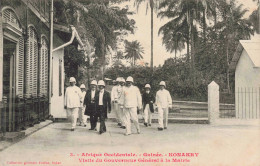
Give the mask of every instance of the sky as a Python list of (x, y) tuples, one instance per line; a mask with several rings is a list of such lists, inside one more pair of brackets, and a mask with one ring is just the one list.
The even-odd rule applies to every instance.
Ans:
[[(129, 35), (125, 38), (130, 41), (137, 40), (140, 42), (144, 49), (144, 52), (143, 57), (144, 57), (143, 61), (149, 63), (150, 65), (150, 59), (151, 49), (150, 45), (151, 41), (150, 35), (151, 33), (150, 29), (151, 24), (150, 22), (151, 18), (150, 17), (150, 13), (149, 8), (146, 15), (146, 2), (141, 4), (138, 11), (134, 5), (134, 0), (129, 1), (131, 2), (126, 2), (120, 5), (121, 6), (128, 6), (130, 10), (135, 12), (135, 14), (128, 17), (134, 19), (136, 22), (136, 27), (134, 35)], [(173, 58), (175, 56), (174, 53), (170, 53), (166, 51), (165, 47), (162, 44), (162, 36), (158, 34), (159, 28), (167, 22), (167, 20), (158, 18), (157, 17), (156, 13), (154, 13), (154, 66), (163, 65), (165, 60), (169, 58)], [(246, 15), (247, 17), (257, 8), (256, 3), (251, 0), (239, 0), (237, 1), (245, 5), (243, 6), (249, 10)], [(182, 54), (186, 53), (183, 49)], [(181, 55), (177, 52), (177, 56)]]

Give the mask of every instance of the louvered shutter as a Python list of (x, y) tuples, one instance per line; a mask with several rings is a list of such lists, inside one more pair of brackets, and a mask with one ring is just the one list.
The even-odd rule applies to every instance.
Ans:
[(3, 11), (3, 16), (4, 22), (7, 22), (15, 27), (19, 27), (19, 25), (16, 15), (12, 10), (8, 9), (7, 9)]
[(35, 30), (31, 27), (29, 27), (28, 30), (28, 34), (27, 49), (26, 68), (26, 94), (30, 95), (37, 96), (37, 88), (38, 64), (38, 45), (37, 38)]
[(47, 40), (44, 38), (42, 38), (41, 54), (40, 59), (40, 63), (39, 61), (40, 65), (40, 93), (41, 97), (43, 95), (47, 96), (48, 80), (48, 51)]
[(24, 41), (23, 37), (20, 37), (18, 45), (18, 54), (16, 60), (17, 67), (16, 71), (17, 75), (16, 86), (16, 94), (21, 97), (23, 96), (24, 79)]

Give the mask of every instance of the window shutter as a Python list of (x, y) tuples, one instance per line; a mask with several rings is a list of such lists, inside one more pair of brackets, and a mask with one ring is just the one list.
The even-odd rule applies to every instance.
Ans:
[(21, 97), (23, 96), (24, 78), (24, 40), (22, 36), (19, 40), (18, 47), (18, 53), (16, 61), (17, 60), (16, 64), (17, 62), (17, 71), (15, 72), (17, 72), (16, 76), (17, 74), (16, 89), (16, 94)]
[(31, 27), (29, 27), (28, 30), (28, 35), (27, 50), (26, 69), (26, 94), (30, 95), (37, 96), (37, 78), (38, 72), (37, 74), (38, 68), (38, 45), (37, 38), (35, 30)]
[(40, 65), (40, 93), (41, 97), (43, 95), (47, 96), (48, 80), (48, 51), (47, 40), (44, 38), (42, 38), (41, 54), (40, 59), (40, 63), (39, 61)]

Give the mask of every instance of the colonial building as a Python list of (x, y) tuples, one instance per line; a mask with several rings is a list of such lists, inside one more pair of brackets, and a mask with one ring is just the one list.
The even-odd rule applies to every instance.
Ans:
[(231, 62), (230, 67), (231, 70), (235, 71), (235, 95), (236, 117), (238, 118), (247, 119), (251, 119), (260, 118), (260, 46), (260, 39), (258, 34), (251, 40), (240, 40), (236, 51)]
[[(63, 106), (64, 98), (64, 46), (53, 51), (52, 65), (53, 67), (51, 72), (50, 70), (50, 0), (1, 0), (0, 11), (0, 79), (0, 129), (1, 127), (0, 138), (5, 132), (18, 131), (47, 119), (50, 115), (64, 117), (66, 116)], [(72, 34), (70, 28), (58, 24), (54, 24), (54, 41), (53, 48), (59, 47), (70, 40)], [(49, 75), (53, 78), (50, 86), (49, 79)], [(55, 103), (49, 108), (49, 103)], [(49, 99), (49, 92), (51, 92), (51, 99)]]

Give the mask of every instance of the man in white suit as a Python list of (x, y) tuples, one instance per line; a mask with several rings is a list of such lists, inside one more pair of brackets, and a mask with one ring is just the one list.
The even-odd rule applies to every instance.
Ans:
[(82, 99), (82, 93), (79, 87), (75, 85), (76, 83), (76, 79), (73, 77), (71, 77), (69, 81), (70, 82), (70, 86), (66, 88), (65, 97), (65, 104), (64, 108), (65, 108), (67, 112), (67, 116), (71, 121), (71, 131), (74, 131), (76, 126), (78, 114), (79, 108), (81, 107)]
[(158, 109), (158, 119), (159, 125), (158, 130), (161, 131), (164, 129), (167, 129), (168, 120), (168, 116), (169, 108), (173, 107), (172, 106), (172, 99), (170, 94), (168, 90), (164, 89), (166, 88), (166, 83), (163, 81), (161, 81), (159, 85), (160, 85), (160, 90), (157, 91), (156, 96), (156, 105)]
[(126, 132), (125, 134), (126, 136), (131, 134), (131, 120), (130, 122), (131, 118), (137, 130), (137, 133), (140, 134), (140, 129), (138, 121), (137, 108), (140, 110), (142, 109), (142, 98), (139, 89), (135, 86), (133, 84), (133, 79), (131, 76), (127, 78), (126, 82), (126, 86), (123, 90), (122, 96), (121, 99), (122, 101), (119, 103), (123, 103), (123, 106), (121, 106), (124, 110), (124, 114), (126, 121), (125, 120), (126, 126)]

